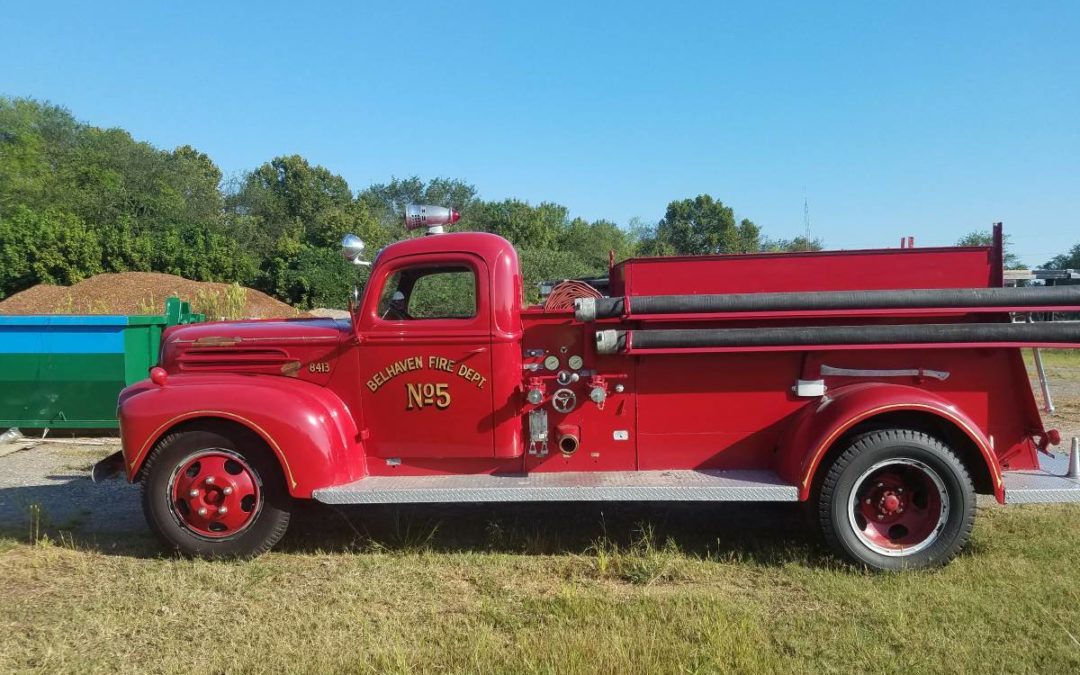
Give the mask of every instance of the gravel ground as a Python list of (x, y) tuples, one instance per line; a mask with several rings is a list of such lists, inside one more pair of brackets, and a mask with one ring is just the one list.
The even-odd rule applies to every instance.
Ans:
[(146, 528), (139, 503), (139, 488), (121, 480), (111, 480), (95, 485), (89, 478), (90, 467), (98, 460), (120, 449), (117, 439), (58, 439), (34, 442), (21, 441), (0, 446), (0, 530), (29, 528), (32, 520), (31, 507), (39, 507), (37, 518), (43, 527), (77, 530), (88, 533), (104, 533), (145, 532)]
[[(149, 534), (141, 510), (139, 488), (121, 479), (111, 479), (96, 485), (89, 478), (90, 467), (98, 460), (120, 449), (116, 438), (64, 438), (40, 441), (29, 439), (0, 446), (0, 531), (25, 532), (34, 521), (32, 506), (37, 509), (36, 521), (44, 529), (69, 530), (85, 534)], [(1047, 426), (1060, 429), (1064, 440), (1061, 450), (1068, 451), (1069, 438), (1080, 435), (1080, 380), (1069, 378), (1052, 382), (1052, 389), (1059, 413), (1046, 419)], [(441, 511), (441, 507), (425, 507), (431, 511)]]

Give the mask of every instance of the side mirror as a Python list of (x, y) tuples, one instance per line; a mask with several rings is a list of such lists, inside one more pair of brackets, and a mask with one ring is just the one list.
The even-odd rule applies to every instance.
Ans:
[(369, 265), (372, 263), (360, 259), (363, 254), (365, 246), (364, 242), (358, 237), (352, 234), (347, 234), (343, 239), (341, 245), (342, 247), (341, 252), (343, 257), (348, 261), (355, 265)]

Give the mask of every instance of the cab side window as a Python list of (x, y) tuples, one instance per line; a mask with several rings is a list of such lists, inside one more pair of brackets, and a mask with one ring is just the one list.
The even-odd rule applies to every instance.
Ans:
[(388, 278), (382, 290), (378, 309), (379, 317), (388, 320), (459, 319), (475, 317), (477, 313), (476, 292), (476, 275), (470, 267), (463, 266), (410, 268), (396, 272)]

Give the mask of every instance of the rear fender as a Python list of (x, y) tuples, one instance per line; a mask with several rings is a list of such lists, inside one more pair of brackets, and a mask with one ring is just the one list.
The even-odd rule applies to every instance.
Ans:
[(1001, 501), (1005, 499), (1000, 465), (985, 434), (962, 410), (937, 394), (916, 387), (886, 383), (860, 383), (832, 390), (826, 397), (804, 409), (782, 441), (777, 466), (780, 476), (800, 486), (800, 499), (805, 500), (809, 498), (816, 473), (827, 453), (844, 434), (860, 423), (881, 415), (909, 411), (935, 416), (967, 437), (976, 448), (989, 473), (995, 496)]
[(281, 466), (290, 492), (294, 497), (309, 498), (314, 489), (349, 482), (366, 475), (366, 462), (354, 419), (345, 403), (331, 391), (308, 382), (275, 376), (214, 374), (210, 375), (170, 375), (163, 387), (146, 380), (122, 391), (118, 408), (124, 457), (124, 468), (129, 480), (135, 480), (149, 453), (156, 443), (175, 429), (202, 420), (228, 420), (242, 425), (262, 438), (273, 451)]

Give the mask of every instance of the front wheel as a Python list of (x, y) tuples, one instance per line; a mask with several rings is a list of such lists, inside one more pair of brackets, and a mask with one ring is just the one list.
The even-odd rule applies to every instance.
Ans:
[(942, 442), (921, 432), (894, 429), (871, 432), (857, 436), (829, 467), (821, 486), (818, 502), (819, 521), (826, 539), (835, 551), (861, 565), (883, 571), (924, 568), (946, 564), (966, 545), (973, 527), (975, 512), (975, 494), (969, 474), (957, 456)]
[(149, 525), (165, 543), (183, 554), (211, 558), (256, 556), (268, 550), (285, 534), (290, 514), (290, 499), (275, 459), (258, 440), (239, 434), (235, 436), (201, 430), (173, 434), (162, 440), (147, 459), (143, 481), (143, 508)]

